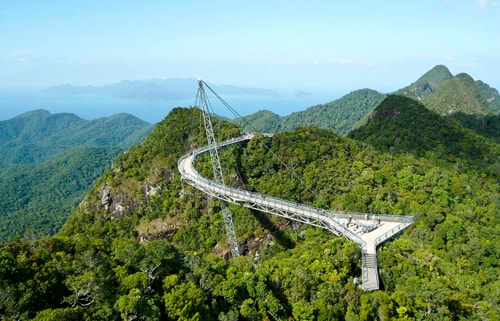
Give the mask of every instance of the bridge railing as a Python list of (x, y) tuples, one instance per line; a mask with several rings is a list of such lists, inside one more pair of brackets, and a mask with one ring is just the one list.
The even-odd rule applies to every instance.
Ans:
[[(193, 164), (196, 157), (210, 150), (212, 146), (204, 146), (194, 150), (190, 153), (183, 155), (178, 162), (178, 167), (184, 177), (189, 176), (180, 165), (182, 161), (192, 155), (190, 167), (194, 174), (190, 179), (197, 182), (206, 189), (215, 194), (223, 194), (232, 198), (236, 201), (257, 202), (270, 206), (272, 202), (274, 207), (284, 210), (289, 210), (294, 207), (295, 212), (301, 211), (303, 215), (320, 220), (333, 226), (338, 231), (348, 238), (362, 245), (364, 242), (359, 236), (352, 232), (339, 222), (338, 219), (357, 220), (379, 220), (400, 222), (407, 223), (413, 223), (414, 219), (410, 216), (371, 214), (320, 209), (315, 207), (268, 196), (258, 193), (235, 189), (224, 185), (218, 184), (209, 180), (197, 172)], [(252, 133), (246, 133), (238, 137), (232, 138), (216, 144), (216, 148), (221, 148), (250, 139), (256, 135)], [(398, 225), (375, 239), (376, 246), (404, 229), (406, 225)]]
[(341, 224), (336, 221), (335, 213), (331, 213), (325, 210), (302, 204), (264, 195), (263, 194), (232, 188), (209, 180), (200, 174), (192, 167), (191, 169), (196, 176), (189, 175), (181, 166), (179, 161), (179, 168), (184, 177), (192, 181), (209, 193), (216, 197), (223, 195), (230, 198), (235, 202), (243, 202), (258, 203), (264, 206), (271, 207), (276, 209), (293, 213), (324, 222), (333, 227), (340, 233), (349, 239), (363, 245), (364, 242), (361, 238)]
[[(376, 259), (373, 263), (373, 254), (369, 254), (367, 243), (359, 236), (347, 228), (346, 220), (372, 220), (400, 222), (409, 224), (399, 224), (374, 240), (375, 247), (404, 229), (415, 220), (411, 217), (407, 216), (372, 214), (326, 210), (257, 193), (226, 186), (212, 181), (201, 175), (194, 167), (195, 157), (211, 150), (212, 146), (204, 146), (182, 156), (178, 162), (178, 167), (184, 179), (208, 194), (231, 202), (243, 204), (245, 206), (257, 209), (331, 230), (336, 234), (336, 232), (361, 245), (362, 255), (362, 278), (367, 290), (377, 289), (379, 284)], [(216, 148), (228, 146), (252, 138), (255, 134), (245, 134), (239, 137), (230, 139), (217, 144)], [(189, 160), (189, 164), (182, 163)], [(371, 270), (375, 271), (373, 277)], [(322, 222), (321, 225), (315, 222)]]
[[(299, 203), (288, 201), (258, 193), (237, 189), (213, 182), (209, 180), (197, 172), (193, 165), (195, 157), (210, 150), (210, 147), (206, 146), (195, 150), (190, 153), (182, 156), (178, 162), (178, 166), (179, 170), (184, 177), (195, 182), (201, 187), (209, 192), (216, 197), (221, 194), (230, 197), (233, 201), (246, 202), (254, 202), (266, 206), (300, 215), (306, 217), (324, 222), (349, 239), (362, 245), (366, 243), (360, 237), (351, 231), (345, 226), (337, 221), (341, 218), (364, 218), (365, 216), (361, 214), (342, 212), (330, 211)], [(254, 134), (246, 134), (246, 135), (220, 143), (216, 146), (221, 147), (252, 138)], [(191, 156), (191, 170), (195, 176), (190, 175), (182, 168), (181, 162)]]
[[(413, 222), (413, 217), (407, 216), (396, 215), (380, 214), (370, 214), (354, 212), (324, 210), (329, 216), (333, 215), (333, 217), (338, 218), (360, 220), (379, 220), (399, 222)], [(225, 147), (242, 141), (249, 140), (256, 135), (253, 133), (245, 133), (240, 136), (233, 138), (217, 143), (217, 148)], [(203, 147), (193, 150), (192, 153), (194, 155), (193, 162), (195, 157), (208, 151), (213, 147), (209, 146), (203, 146)], [(182, 157), (187, 157), (191, 154), (187, 154)], [(298, 202), (293, 204), (299, 204)], [(309, 207), (315, 209), (315, 207)], [(178, 161), (180, 162), (182, 158)], [(254, 193), (260, 195), (262, 194)]]
[(362, 279), (364, 284), (366, 284), (367, 283), (369, 278), (368, 273), (368, 269), (366, 263), (367, 248), (366, 241), (365, 243), (361, 245), (362, 261), (362, 267), (361, 265), (362, 271)]
[[(403, 230), (408, 226), (406, 225), (399, 224), (393, 228), (382, 235), (378, 236), (375, 240), (375, 246), (377, 246), (384, 242), (388, 239), (397, 234)], [(413, 216), (411, 221), (406, 221), (404, 222), (413, 223)]]

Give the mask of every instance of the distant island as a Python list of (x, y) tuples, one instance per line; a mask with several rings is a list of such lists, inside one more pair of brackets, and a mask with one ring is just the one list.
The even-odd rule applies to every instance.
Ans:
[(309, 92), (305, 92), (301, 90), (296, 90), (295, 93), (295, 97), (311, 97), (313, 94)]
[[(197, 80), (193, 78), (181, 79), (172, 78), (174, 79), (126, 80), (103, 86), (76, 86), (68, 84), (59, 85), (45, 89), (44, 93), (56, 95), (100, 95), (133, 100), (162, 101), (175, 100), (192, 98), (193, 90), (196, 86)], [(222, 95), (242, 95), (253, 96), (278, 97), (279, 95), (276, 91), (267, 89), (257, 88), (248, 88), (229, 85), (217, 85), (209, 84), (215, 91)]]

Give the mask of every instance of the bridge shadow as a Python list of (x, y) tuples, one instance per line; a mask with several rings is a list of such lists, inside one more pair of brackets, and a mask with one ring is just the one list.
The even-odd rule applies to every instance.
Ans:
[(264, 228), (273, 236), (275, 241), (281, 246), (287, 249), (291, 249), (295, 247), (295, 243), (281, 230), (277, 226), (272, 223), (267, 214), (251, 209), (251, 212), (261, 225)]
[[(291, 249), (295, 247), (295, 243), (281, 230), (275, 225), (272, 222), (269, 218), (269, 214), (264, 213), (253, 209), (249, 208), (249, 210), (258, 221), (264, 229), (266, 229), (274, 238), (277, 243), (284, 248)], [(244, 172), (242, 174), (238, 168), (242, 168), (241, 161), (241, 154), (239, 154), (238, 161), (237, 159), (238, 164), (234, 166), (237, 175), (232, 184), (241, 184), (242, 189), (247, 190), (246, 181), (247, 183), (247, 178)]]

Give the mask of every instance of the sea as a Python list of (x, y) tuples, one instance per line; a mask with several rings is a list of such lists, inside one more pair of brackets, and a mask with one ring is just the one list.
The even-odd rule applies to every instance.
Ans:
[[(148, 101), (144, 100), (132, 100), (102, 95), (56, 95), (34, 90), (0, 90), (0, 121), (10, 119), (23, 113), (34, 110), (43, 109), (53, 113), (72, 113), (84, 119), (91, 120), (103, 117), (107, 117), (119, 113), (127, 113), (147, 122), (152, 123), (160, 122), (174, 107), (189, 107), (195, 105), (195, 92), (193, 98), (178, 100)], [(253, 96), (239, 95), (221, 96), (226, 103), (230, 105), (236, 114), (231, 112), (224, 104), (214, 97), (209, 99), (213, 113), (226, 118), (233, 119), (251, 114), (261, 110), (268, 110), (281, 116), (285, 116), (312, 106), (326, 103), (339, 98), (340, 94), (322, 92), (317, 94), (305, 93), (283, 92), (275, 96)]]

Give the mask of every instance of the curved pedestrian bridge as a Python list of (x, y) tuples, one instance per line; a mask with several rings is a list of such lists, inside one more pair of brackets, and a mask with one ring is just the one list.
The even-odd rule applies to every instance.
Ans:
[[(367, 291), (379, 289), (379, 283), (376, 250), (377, 246), (399, 233), (413, 223), (413, 217), (407, 216), (384, 215), (325, 210), (311, 206), (285, 200), (216, 183), (202, 176), (194, 167), (194, 160), (200, 155), (209, 151), (211, 146), (204, 146), (182, 156), (178, 162), (178, 168), (184, 181), (203, 192), (219, 199), (253, 209), (329, 230), (335, 235), (344, 237), (359, 244), (362, 250), (362, 280), (361, 287)], [(255, 134), (248, 133), (236, 138), (230, 139), (217, 144), (217, 149), (252, 139)]]

